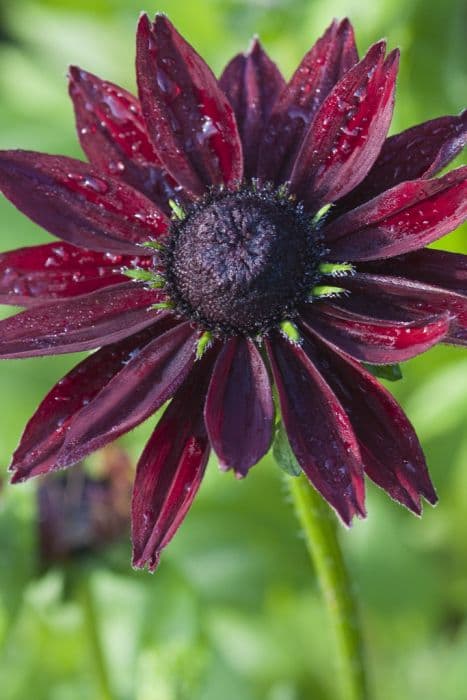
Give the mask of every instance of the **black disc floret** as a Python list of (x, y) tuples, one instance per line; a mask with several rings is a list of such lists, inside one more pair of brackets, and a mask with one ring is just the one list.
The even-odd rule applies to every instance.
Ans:
[(308, 214), (283, 191), (265, 187), (259, 188), (254, 183), (236, 191), (222, 190), (213, 191), (190, 207), (183, 217), (173, 221), (165, 254), (166, 291), (178, 312), (196, 322), (206, 330), (221, 336), (240, 335), (254, 337), (263, 335), (286, 319), (294, 317), (300, 304), (308, 300), (311, 290), (320, 277), (319, 268), (323, 253), (318, 227), (313, 225)]

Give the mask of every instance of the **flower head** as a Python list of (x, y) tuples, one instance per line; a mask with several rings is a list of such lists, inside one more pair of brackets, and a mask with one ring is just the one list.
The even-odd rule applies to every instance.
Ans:
[(38, 535), (41, 563), (43, 567), (72, 560), (101, 550), (124, 536), (129, 531), (129, 525), (131, 486), (131, 463), (126, 452), (116, 447), (109, 447), (102, 451), (100, 469), (94, 477), (89, 476), (80, 463), (72, 470), (58, 474), (49, 474), (41, 479), (37, 493), (38, 501)]
[(212, 447), (222, 467), (242, 476), (269, 450), (275, 425), (271, 383), (276, 385), (283, 420), (293, 452), (308, 478), (348, 525), (355, 515), (364, 517), (364, 473), (416, 514), (421, 512), (420, 498), (437, 501), (414, 430), (392, 397), (363, 365), (399, 364), (440, 342), (467, 345), (467, 257), (425, 248), (466, 219), (467, 167), (434, 178), (465, 145), (467, 114), (437, 118), (389, 138), (399, 54), (378, 41), (360, 61), (349, 21), (333, 22), (305, 57), (287, 84), (258, 41), (228, 64), (219, 80), (163, 15), (152, 23), (143, 15), (137, 33), (137, 71), (139, 98), (78, 68), (70, 68), (70, 88), (80, 141), (90, 164), (64, 157), (10, 150), (0, 154), (0, 189), (19, 209), (62, 241), (5, 253), (0, 259), (0, 301), (26, 306), (26, 310), (0, 324), (0, 356), (14, 358), (97, 349), (52, 389), (28, 424), (11, 464), (14, 482), (74, 463), (135, 427), (172, 399), (139, 460), (133, 494), (134, 565), (155, 568), (161, 551), (180, 525), (200, 485)]

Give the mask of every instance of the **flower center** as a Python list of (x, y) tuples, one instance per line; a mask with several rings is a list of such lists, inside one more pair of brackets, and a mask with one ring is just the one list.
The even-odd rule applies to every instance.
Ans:
[(306, 299), (316, 279), (321, 250), (319, 240), (303, 210), (278, 192), (243, 188), (236, 192), (222, 192), (194, 205), (184, 219), (173, 223), (167, 255), (166, 277), (169, 293), (178, 310), (207, 329), (220, 334), (256, 336), (265, 333), (273, 326), (294, 315), (297, 305)]

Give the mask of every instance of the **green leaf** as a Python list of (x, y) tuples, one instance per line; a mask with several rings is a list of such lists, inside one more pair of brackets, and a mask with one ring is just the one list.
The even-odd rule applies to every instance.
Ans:
[(371, 364), (363, 363), (363, 366), (372, 374), (376, 377), (388, 380), (389, 381), (397, 381), (403, 378), (401, 367), (399, 364), (385, 365), (375, 365)]
[(285, 473), (291, 476), (299, 476), (302, 472), (301, 468), (296, 459), (290, 447), (286, 432), (282, 422), (277, 425), (273, 446), (273, 455), (277, 463)]

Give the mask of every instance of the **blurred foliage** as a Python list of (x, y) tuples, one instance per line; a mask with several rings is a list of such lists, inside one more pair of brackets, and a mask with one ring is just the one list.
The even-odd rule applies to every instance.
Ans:
[[(0, 686), (4, 700), (78, 700), (105, 697), (99, 682), (99, 666), (79, 585), (69, 587), (70, 576), (85, 582), (94, 611), (115, 700), (329, 700), (334, 697), (334, 649), (325, 613), (282, 483), (284, 477), (268, 456), (243, 483), (219, 473), (212, 462), (197, 501), (154, 576), (130, 570), (130, 545), (126, 538), (99, 557), (80, 562), (79, 570), (55, 568), (39, 575), (34, 484), (12, 488), (5, 483), (0, 494)], [(439, 348), (403, 366), (404, 381), (389, 385), (411, 417), (422, 439), (441, 503), (417, 520), (370, 485), (368, 520), (341, 534), (360, 596), (375, 700), (459, 700), (467, 694), (467, 438), (467, 357), (454, 348)], [(333, 17), (348, 14), (355, 23), (360, 50), (381, 36), (403, 49), (394, 130), (464, 107), (467, 85), (465, 60), (466, 0), (380, 0), (201, 0), (190, 3), (160, 0), (156, 7), (146, 6), (147, 11), (164, 10), (218, 72), (234, 52), (244, 49), (256, 32), (287, 75)], [(67, 64), (76, 64), (133, 88), (134, 28), (142, 4), (133, 0), (1, 0), (0, 9), (0, 146), (28, 148), (80, 156), (64, 79)], [(1, 405), (0, 458), (5, 467), (25, 423), (44, 393), (77, 359), (71, 356), (3, 363), (0, 368)], [(1, 200), (2, 249), (45, 241), (48, 237)], [(123, 439), (135, 461), (154, 420)], [(466, 227), (443, 242), (442, 246), (467, 253)]]

